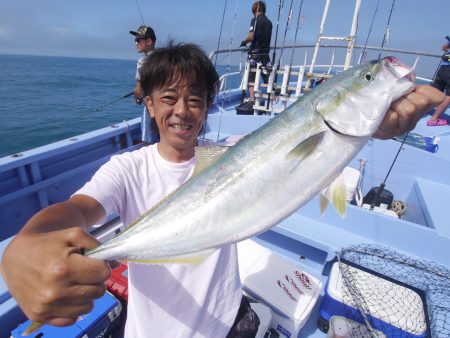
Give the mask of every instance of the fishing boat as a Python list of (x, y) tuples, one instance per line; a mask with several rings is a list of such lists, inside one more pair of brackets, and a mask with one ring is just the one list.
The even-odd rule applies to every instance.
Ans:
[[(450, 130), (446, 127), (428, 127), (426, 115), (410, 134), (391, 140), (371, 139), (346, 167), (347, 214), (344, 219), (331, 209), (321, 215), (317, 196), (289, 217), (266, 232), (238, 244), (240, 270), (244, 293), (248, 296), (261, 321), (259, 337), (450, 337), (450, 227), (444, 210), (450, 193)], [(382, 47), (360, 46), (354, 44), (360, 0), (356, 1), (351, 31), (348, 37), (325, 37), (322, 33), (327, 15), (329, 0), (327, 0), (316, 44), (273, 47), (280, 53), (289, 49), (305, 57), (297, 64), (274, 66), (271, 72), (272, 79), (265, 85), (260, 79), (262, 69), (257, 68), (255, 82), (256, 99), (253, 106), (242, 109), (243, 95), (248, 87), (248, 75), (251, 70), (248, 65), (236, 72), (225, 73), (221, 78), (221, 90), (210, 110), (202, 139), (229, 145), (262, 126), (305, 93), (315, 88), (321, 80), (352, 66), (351, 61), (359, 53), (359, 62), (368, 54), (393, 55), (407, 63), (414, 64), (417, 71), (431, 59), (439, 63), (440, 55)], [(97, 169), (113, 155), (137, 149), (144, 146), (140, 141), (140, 117), (34, 149), (0, 158), (0, 248), (1, 252), (32, 215), (50, 205), (67, 199), (89, 179)], [(26, 319), (0, 278), (0, 337), (9, 337)], [(116, 215), (108, 215), (106, 222), (89, 230), (101, 241), (105, 241), (124, 229)], [(108, 302), (109, 323), (121, 320), (120, 306), (111, 307)], [(243, 53), (242, 49), (213, 50), (211, 59), (222, 53)], [(331, 56), (331, 62), (318, 65), (319, 51)], [(240, 87), (228, 88), (231, 78), (239, 78)], [(417, 73), (418, 81), (426, 83), (432, 80)], [(345, 56), (341, 64), (334, 61), (339, 55)], [(325, 40), (344, 43), (327, 44)], [(46, 336), (59, 337), (55, 332)]]

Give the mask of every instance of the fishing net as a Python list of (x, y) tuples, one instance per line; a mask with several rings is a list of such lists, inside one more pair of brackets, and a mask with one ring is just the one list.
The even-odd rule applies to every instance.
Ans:
[(355, 319), (347, 321), (347, 331), (351, 337), (450, 337), (450, 269), (432, 262), (416, 259), (382, 246), (374, 245), (356, 245), (342, 250), (338, 260), (343, 301), (347, 306), (349, 313), (343, 317)]

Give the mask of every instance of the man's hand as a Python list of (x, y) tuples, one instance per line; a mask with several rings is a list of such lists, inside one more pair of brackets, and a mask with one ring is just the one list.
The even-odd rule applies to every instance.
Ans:
[(439, 104), (444, 100), (444, 94), (440, 91), (428, 85), (417, 85), (415, 90), (392, 103), (379, 129), (373, 136), (380, 139), (387, 139), (398, 136), (410, 131), (415, 128), (416, 124), (423, 114)]
[(74, 323), (80, 315), (92, 310), (94, 299), (101, 297), (105, 291), (105, 282), (110, 276), (110, 268), (105, 262), (86, 257), (82, 253), (83, 249), (90, 249), (99, 245), (98, 241), (82, 229), (94, 224), (105, 215), (104, 209), (99, 202), (92, 198), (84, 195), (75, 195), (70, 200), (52, 205), (44, 209), (32, 217), (10, 243), (4, 252), (1, 264), (1, 271), (9, 291), (28, 318), (36, 322), (58, 326), (66, 326)]
[(143, 92), (140, 83), (140, 81), (137, 81), (136, 86), (135, 84), (134, 95), (135, 101), (138, 105), (142, 104)]
[(243, 40), (240, 45), (240, 47), (246, 47), (247, 42), (245, 41), (247, 40)]
[(92, 248), (98, 245), (97, 241), (80, 228), (71, 228), (45, 233), (25, 232), (16, 236), (5, 251), (1, 268), (8, 289), (28, 318), (39, 323), (45, 323), (57, 326), (64, 326), (73, 324), (81, 314), (89, 313), (92, 309), (94, 299), (101, 297), (106, 291), (104, 282), (110, 277), (110, 269), (105, 262), (85, 257), (81, 254), (81, 248)]

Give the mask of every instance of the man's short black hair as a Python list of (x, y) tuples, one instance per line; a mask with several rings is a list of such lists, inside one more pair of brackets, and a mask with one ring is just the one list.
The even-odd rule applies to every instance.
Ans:
[(141, 86), (145, 96), (151, 95), (153, 90), (162, 88), (166, 84), (170, 84), (175, 83), (181, 79), (188, 79), (190, 85), (196, 86), (198, 90), (206, 90), (208, 106), (212, 104), (219, 88), (219, 77), (212, 63), (201, 48), (195, 44), (185, 43), (176, 44), (172, 41), (165, 47), (155, 49), (145, 62), (140, 71), (141, 79)]
[(255, 16), (257, 12), (260, 12), (264, 14), (266, 13), (266, 6), (264, 2), (265, 1), (255, 1), (252, 6), (252, 12)]

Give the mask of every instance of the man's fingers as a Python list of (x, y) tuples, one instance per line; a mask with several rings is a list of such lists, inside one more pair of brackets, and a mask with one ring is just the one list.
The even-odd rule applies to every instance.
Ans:
[(398, 116), (396, 112), (390, 109), (385, 116), (381, 125), (377, 131), (373, 136), (376, 138), (383, 139), (388, 139), (394, 137), (391, 135), (397, 135), (401, 134), (399, 127), (398, 118)]
[(68, 288), (64, 296), (58, 299), (58, 301), (54, 303), (62, 307), (69, 306), (82, 306), (91, 303), (95, 299), (101, 298), (106, 292), (106, 287), (104, 283), (102, 283), (95, 285), (76, 285)]
[(374, 135), (375, 138), (386, 139), (401, 135), (412, 130), (416, 125), (417, 121), (421, 118), (423, 114), (443, 101), (444, 97), (443, 93), (433, 87), (426, 85), (417, 85), (414, 91), (400, 98), (392, 103), (381, 124), (378, 131)]
[(49, 324), (55, 326), (67, 326), (72, 324), (76, 322), (82, 314), (87, 314), (91, 312), (94, 306), (94, 301), (87, 303), (79, 305), (62, 305), (55, 308), (53, 305), (54, 312), (53, 310), (53, 314), (45, 313), (32, 319), (35, 321), (44, 323)]
[(111, 268), (105, 261), (94, 259), (80, 255), (75, 253), (70, 256), (71, 263), (78, 268), (71, 271), (72, 278), (71, 278), (74, 284), (88, 285), (92, 285), (96, 284), (103, 283), (110, 277), (111, 273)]

